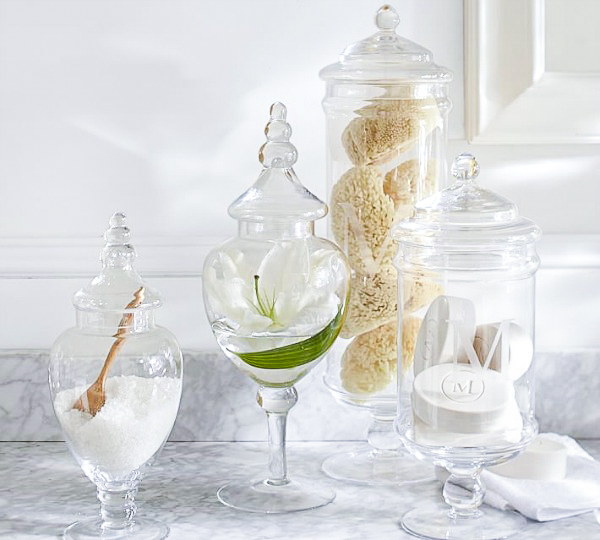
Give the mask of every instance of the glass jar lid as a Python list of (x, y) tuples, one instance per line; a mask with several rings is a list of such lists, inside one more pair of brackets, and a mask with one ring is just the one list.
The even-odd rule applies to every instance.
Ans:
[(270, 119), (265, 129), (267, 141), (259, 150), (259, 159), (264, 167), (256, 182), (230, 205), (228, 211), (232, 217), (239, 220), (261, 222), (271, 219), (290, 221), (313, 221), (327, 215), (327, 205), (313, 194), (301, 184), (293, 169), (293, 165), (297, 159), (297, 150), (290, 142), (291, 128), (286, 120), (287, 110), (284, 104), (276, 102), (270, 107)]
[(362, 82), (389, 82), (393, 80), (418, 83), (434, 82), (449, 83), (452, 79), (452, 72), (435, 64), (431, 52), (419, 45), (396, 34), (396, 28), (401, 20), (398, 14), (390, 5), (384, 5), (378, 10), (375, 21), (379, 31), (369, 37), (348, 46), (339, 57), (339, 61), (322, 69), (319, 75), (324, 80), (340, 80)]
[(73, 304), (77, 309), (85, 311), (120, 312), (130, 312), (136, 310), (158, 308), (161, 304), (161, 299), (157, 292), (146, 285), (142, 278), (133, 267), (132, 264), (137, 255), (133, 246), (129, 243), (130, 237), (130, 231), (126, 224), (126, 216), (122, 213), (114, 213), (109, 220), (109, 227), (104, 234), (106, 244), (101, 253), (100, 259), (103, 266), (101, 273), (92, 279), (90, 283), (76, 293), (73, 299)]
[(401, 243), (413, 245), (471, 249), (482, 251), (489, 249), (497, 249), (499, 245), (521, 245), (533, 243), (539, 239), (541, 231), (533, 221), (520, 216), (515, 204), (491, 191), (482, 188), (475, 180), (479, 173), (479, 165), (473, 156), (467, 153), (458, 155), (451, 168), (451, 173), (457, 179), (453, 185), (415, 204), (415, 216), (396, 225), (392, 232), (393, 238)]

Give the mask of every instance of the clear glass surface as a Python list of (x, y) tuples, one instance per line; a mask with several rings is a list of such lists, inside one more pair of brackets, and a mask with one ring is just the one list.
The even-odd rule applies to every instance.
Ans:
[(393, 430), (393, 416), (390, 412), (387, 416), (371, 416), (371, 423), (367, 440), (369, 444), (364, 450), (334, 454), (325, 459), (322, 465), (323, 471), (329, 476), (337, 480), (376, 486), (391, 485), (398, 486), (424, 482), (433, 479), (431, 466), (413, 458), (403, 450), (402, 443)]
[[(413, 349), (399, 351), (398, 361), (402, 374), (399, 380), (397, 430), (407, 448), (417, 457), (445, 468), (451, 473), (444, 484), (443, 497), (447, 506), (435, 504), (409, 511), (402, 518), (402, 527), (417, 537), (439, 539), (477, 539), (506, 538), (518, 533), (527, 521), (520, 515), (481, 507), (485, 492), (480, 476), (481, 468), (504, 462), (518, 455), (537, 435), (537, 423), (534, 416), (534, 322), (535, 272), (540, 263), (534, 246), (540, 231), (532, 222), (520, 217), (514, 204), (475, 183), (480, 168), (473, 156), (463, 154), (456, 159), (452, 168), (455, 184), (419, 202), (413, 217), (396, 225), (392, 234), (399, 244), (395, 261), (399, 274), (399, 302), (405, 301), (408, 282), (423, 274), (438, 286), (438, 294), (428, 300), (419, 312), (420, 322)], [(406, 315), (401, 313), (400, 340), (406, 339)]]
[[(395, 372), (384, 374), (388, 378), (387, 391), (367, 392), (361, 394), (348, 392), (342, 385), (341, 378), (343, 367), (338, 364), (343, 355), (333, 353), (328, 359), (328, 364), (324, 379), (325, 385), (340, 402), (369, 414), (370, 420), (364, 449), (356, 451), (334, 454), (323, 460), (322, 469), (327, 475), (337, 480), (370, 485), (405, 485), (424, 482), (433, 480), (433, 467), (418, 460), (405, 451), (401, 440), (395, 431), (394, 422), (396, 413)], [(344, 346), (344, 340), (340, 340), (340, 347)], [(395, 354), (396, 347), (392, 347), (392, 354)]]
[(313, 235), (313, 221), (325, 215), (327, 206), (302, 186), (292, 168), (297, 156), (296, 150), (289, 141), (291, 129), (286, 120), (286, 108), (278, 102), (271, 107), (271, 117), (265, 131), (267, 139), (258, 156), (264, 167), (257, 181), (229, 207), (229, 214), (239, 220), (239, 235), (211, 251), (205, 260), (203, 276), (204, 303), (210, 324), (220, 348), (236, 367), (259, 384), (257, 401), (267, 416), (269, 432), (269, 464), (266, 478), (228, 484), (218, 491), (219, 501), (234, 508), (251, 512), (280, 513), (310, 509), (329, 503), (335, 498), (333, 492), (312, 482), (305, 484), (288, 478), (285, 441), (287, 414), (296, 402), (297, 394), (293, 385), (320, 361), (337, 338), (346, 315), (349, 292), (349, 271), (345, 257), (333, 243)]
[(517, 512), (509, 511), (501, 511), (488, 506), (483, 506), (478, 516), (467, 518), (452, 515), (449, 509), (441, 503), (433, 503), (427, 506), (419, 507), (409, 511), (402, 516), (401, 526), (406, 531), (420, 538), (443, 540), (500, 540), (512, 537), (522, 531), (527, 524), (527, 520)]
[(50, 353), (49, 372), (50, 389), (54, 410), (69, 449), (88, 478), (95, 484), (100, 505), (100, 515), (76, 522), (66, 529), (64, 537), (69, 539), (116, 538), (162, 539), (168, 536), (169, 526), (136, 515), (135, 497), (143, 477), (160, 452), (172, 429), (177, 413), (181, 394), (182, 358), (180, 349), (173, 335), (167, 330), (154, 324), (154, 310), (160, 303), (158, 295), (146, 285), (131, 265), (136, 251), (128, 244), (129, 234), (123, 214), (115, 214), (110, 221), (111, 226), (105, 235), (107, 244), (102, 254), (103, 272), (76, 294), (74, 300), (77, 325), (63, 333), (54, 343)]
[(442, 83), (447, 84), (452, 80), (452, 74), (449, 70), (434, 63), (432, 53), (423, 47), (397, 34), (396, 30), (402, 19), (391, 5), (383, 5), (375, 15), (376, 33), (346, 47), (336, 63), (330, 65), (321, 70), (320, 77), (327, 81), (344, 82), (357, 82), (369, 84), (406, 82), (414, 85), (432, 83), (438, 85)]
[(293, 386), (278, 388), (260, 386), (257, 395), (257, 401), (267, 414), (269, 438), (269, 451), (268, 474), (266, 478), (229, 483), (220, 488), (217, 493), (218, 498), (223, 504), (239, 510), (268, 514), (293, 512), (312, 509), (328, 504), (334, 500), (335, 494), (332, 490), (311, 481), (290, 480), (287, 475), (285, 440), (287, 413), (297, 400), (297, 392)]
[(219, 501), (226, 505), (236, 509), (250, 512), (272, 514), (293, 512), (314, 509), (328, 504), (335, 499), (335, 492), (324, 486), (315, 485), (311, 482), (301, 482), (297, 480), (290, 480), (282, 485), (269, 483), (268, 479), (226, 484), (218, 490), (217, 494)]
[(136, 518), (134, 522), (122, 528), (116, 529), (111, 529), (107, 527), (103, 519), (92, 519), (79, 521), (71, 525), (65, 530), (63, 538), (66, 540), (89, 540), (101, 538), (108, 540), (126, 539), (131, 540), (161, 540), (167, 538), (170, 530), (167, 525), (147, 518), (142, 519)]
[[(397, 398), (397, 337), (398, 333), (397, 272), (393, 264), (395, 245), (389, 233), (397, 222), (413, 215), (415, 204), (436, 191), (444, 177), (447, 116), (451, 106), (447, 93), (452, 73), (434, 63), (431, 52), (395, 33), (401, 19), (391, 6), (385, 5), (378, 10), (375, 20), (378, 32), (345, 48), (338, 62), (325, 67), (319, 75), (327, 84), (323, 105), (326, 117), (327, 139), (327, 182), (331, 212), (329, 222), (330, 236), (347, 256), (352, 270), (352, 285), (348, 315), (337, 342), (328, 356), (325, 385), (338, 400), (370, 415), (372, 420), (364, 452), (330, 456), (323, 464), (324, 471), (333, 478), (368, 484), (400, 484), (433, 479), (433, 469), (418, 462), (405, 452), (393, 428)], [(402, 347), (411, 347), (417, 330), (415, 313), (437, 294), (434, 284), (425, 275), (414, 277), (400, 309), (406, 314), (408, 327)]]

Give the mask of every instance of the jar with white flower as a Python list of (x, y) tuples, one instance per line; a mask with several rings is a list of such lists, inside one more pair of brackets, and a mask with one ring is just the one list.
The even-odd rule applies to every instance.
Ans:
[(269, 425), (270, 458), (268, 479), (224, 486), (217, 495), (224, 504), (248, 511), (279, 513), (321, 506), (333, 500), (333, 493), (287, 479), (285, 455), (285, 425), (287, 413), (298, 398), (293, 385), (317, 364), (335, 341), (345, 320), (349, 291), (349, 268), (344, 255), (331, 241), (314, 236), (314, 221), (326, 215), (328, 207), (300, 183), (292, 167), (297, 158), (296, 148), (289, 142), (291, 129), (286, 120), (286, 107), (279, 102), (271, 106), (271, 118), (265, 130), (267, 141), (260, 150), (259, 157), (264, 167), (255, 184), (230, 205), (229, 214), (239, 221), (238, 236), (227, 241), (209, 254), (204, 264), (203, 279), (204, 300), (209, 321), (220, 348), (236, 367), (260, 384), (256, 400), (267, 413)]

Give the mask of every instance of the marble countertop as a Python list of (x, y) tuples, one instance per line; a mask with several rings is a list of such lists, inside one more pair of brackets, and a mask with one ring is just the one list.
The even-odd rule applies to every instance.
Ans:
[[(365, 442), (293, 442), (288, 445), (289, 475), (293, 478), (309, 478), (330, 486), (338, 493), (333, 503), (319, 509), (282, 515), (265, 515), (234, 511), (217, 501), (216, 491), (225, 481), (263, 475), (266, 465), (266, 443), (229, 443), (173, 442), (166, 445), (156, 465), (144, 480), (137, 498), (139, 515), (147, 515), (168, 523), (171, 529), (170, 538), (177, 540), (206, 538), (234, 540), (301, 539), (354, 540), (414, 538), (401, 530), (398, 523), (403, 513), (418, 504), (440, 496), (440, 485), (434, 481), (409, 487), (373, 487), (355, 485), (330, 479), (319, 470), (323, 459), (336, 452), (365, 448)], [(96, 514), (98, 509), (94, 486), (86, 479), (62, 442), (5, 442), (0, 444), (0, 537), (13, 540), (61, 538), (63, 529), (72, 522)], [(575, 517), (546, 523), (530, 522), (524, 532), (518, 535), (518, 540), (600, 538), (600, 527), (593, 512)], [(600, 440), (588, 440), (581, 443), (595, 458), (600, 457)]]

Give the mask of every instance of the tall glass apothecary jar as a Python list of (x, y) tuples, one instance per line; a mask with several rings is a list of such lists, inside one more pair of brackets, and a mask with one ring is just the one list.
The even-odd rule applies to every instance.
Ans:
[[(448, 96), (452, 73), (434, 63), (431, 52), (395, 33), (401, 18), (391, 6), (385, 4), (376, 14), (377, 33), (346, 48), (337, 62), (324, 68), (320, 73), (327, 86), (323, 105), (326, 116), (327, 144), (327, 174), (330, 211), (330, 235), (346, 254), (352, 269), (352, 290), (347, 318), (338, 341), (328, 356), (325, 384), (339, 401), (369, 412), (372, 418), (368, 436), (369, 445), (363, 451), (332, 456), (323, 464), (324, 472), (335, 478), (369, 484), (408, 483), (422, 480), (431, 475), (399, 449), (401, 444), (393, 429), (396, 405), (397, 373), (396, 369), (397, 273), (392, 261), (396, 247), (389, 234), (394, 224), (412, 215), (417, 201), (435, 192), (444, 176), (447, 117), (451, 106)], [(407, 315), (406, 339), (401, 346), (409, 350), (419, 329), (409, 315), (437, 294), (436, 284), (416, 274), (411, 281), (405, 280), (407, 291), (401, 310)]]
[[(415, 216), (397, 225), (392, 233), (399, 245), (395, 263), (399, 271), (399, 302), (404, 301), (404, 282), (424, 275), (438, 286), (440, 293), (411, 316), (419, 319), (420, 329), (410, 356), (399, 350), (399, 397), (397, 429), (408, 449), (417, 456), (446, 468), (450, 474), (443, 488), (444, 503), (435, 503), (409, 511), (402, 519), (403, 528), (421, 538), (473, 540), (507, 538), (525, 526), (525, 518), (513, 512), (502, 512), (488, 507), (480, 508), (485, 491), (480, 479), (481, 468), (514, 458), (537, 435), (537, 423), (534, 416), (534, 345), (535, 273), (539, 265), (536, 244), (541, 232), (532, 221), (520, 216), (513, 203), (479, 186), (475, 180), (480, 169), (473, 155), (462, 154), (456, 158), (452, 167), (455, 184), (417, 204)], [(401, 338), (405, 327), (404, 322), (399, 327)]]
[(271, 105), (269, 121), (265, 129), (266, 141), (260, 149), (259, 158), (263, 167), (256, 182), (229, 206), (229, 214), (238, 221), (238, 235), (213, 249), (205, 259), (203, 274), (203, 294), (208, 319), (219, 346), (235, 366), (258, 384), (257, 402), (267, 415), (269, 456), (267, 478), (251, 478), (243, 481), (235, 480), (221, 487), (216, 495), (223, 504), (244, 511), (266, 513), (283, 513), (316, 508), (330, 503), (336, 495), (326, 486), (321, 486), (313, 480), (305, 481), (288, 478), (286, 453), (286, 428), (288, 411), (297, 403), (297, 392), (294, 385), (314, 368), (334, 343), (346, 317), (349, 292), (349, 269), (343, 253), (333, 243), (314, 234), (314, 222), (326, 215), (328, 206), (302, 185), (293, 168), (298, 156), (297, 150), (290, 141), (292, 131), (287, 119), (287, 109), (281, 102)]
[(114, 538), (141, 539), (160, 539), (168, 537), (169, 529), (167, 525), (136, 514), (135, 496), (143, 477), (160, 452), (172, 429), (178, 410), (182, 387), (182, 355), (179, 345), (170, 331), (155, 324), (154, 315), (161, 302), (157, 292), (147, 285), (132, 266), (136, 253), (129, 241), (130, 233), (124, 214), (117, 213), (111, 217), (109, 229), (105, 233), (106, 245), (101, 253), (102, 272), (75, 294), (73, 302), (76, 309), (76, 326), (67, 330), (57, 338), (50, 352), (49, 371), (50, 391), (54, 409), (68, 447), (86, 475), (96, 485), (100, 508), (100, 515), (79, 521), (66, 528), (64, 537), (68, 539)]

